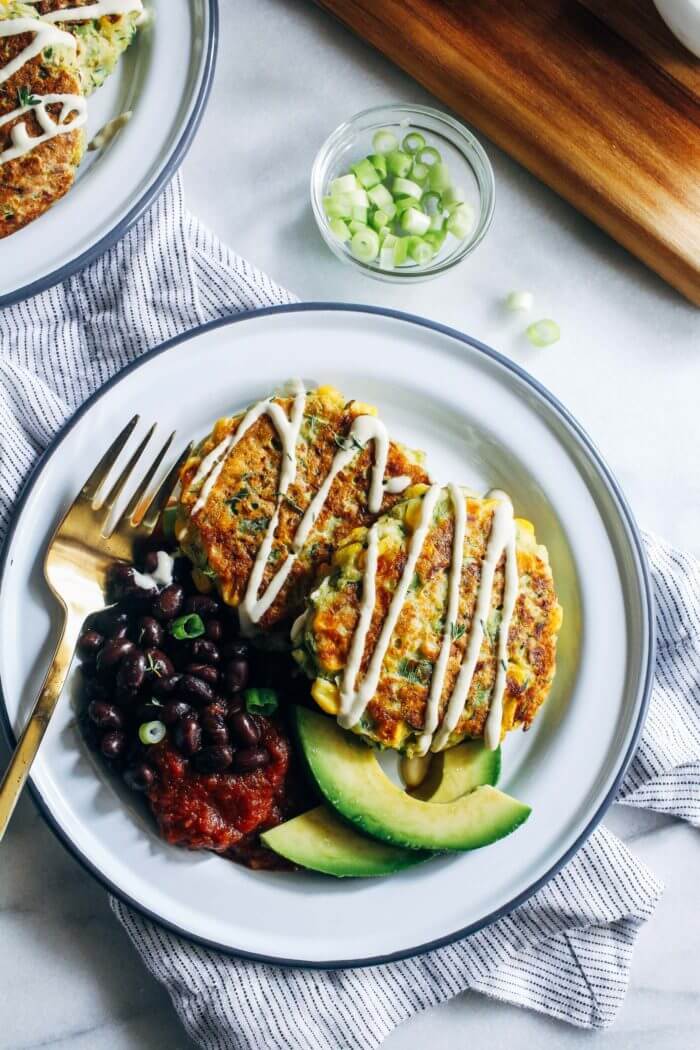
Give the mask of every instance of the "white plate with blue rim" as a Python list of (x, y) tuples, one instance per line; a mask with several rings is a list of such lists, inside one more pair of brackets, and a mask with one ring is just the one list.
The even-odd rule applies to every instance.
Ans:
[(377, 404), (394, 438), (425, 451), (435, 480), (461, 482), (474, 489), (501, 488), (511, 494), (517, 514), (530, 519), (549, 551), (564, 616), (554, 689), (529, 734), (512, 733), (503, 746), (502, 788), (533, 807), (530, 819), (512, 835), (482, 850), (439, 858), (385, 879), (339, 880), (307, 872), (253, 872), (214, 855), (189, 853), (163, 843), (143, 810), (89, 758), (74, 721), (76, 674), (72, 674), (31, 774), (32, 793), (51, 827), (82, 864), (116, 895), (170, 929), (219, 949), (276, 963), (321, 966), (365, 965), (411, 955), (469, 934), (514, 908), (554, 874), (593, 830), (610, 804), (641, 732), (654, 672), (653, 598), (640, 535), (618, 486), (590, 440), (562, 406), (530, 376), (477, 341), (429, 321), (367, 307), (319, 304), (265, 310), (202, 328), (148, 354), (113, 379), (84, 406), (45, 454), (16, 509), (2, 564), (0, 611), (0, 677), (3, 721), (11, 742), (27, 716), (53, 646), (57, 615), (42, 578), (42, 559), (49, 536), (95, 458), (137, 410), (145, 427), (156, 416), (164, 434), (175, 428), (182, 442), (208, 433), (211, 421), (263, 397), (289, 378), (290, 365), (308, 383), (333, 383), (348, 396)]
[(204, 112), (214, 71), (218, 34), (218, 0), (144, 0), (149, 19), (104, 85), (89, 98), (86, 134), (88, 142), (111, 120), (130, 110), (131, 121), (102, 150), (86, 153), (72, 189), (43, 215), (23, 229), (0, 241), (0, 308), (26, 298), (70, 277), (121, 239), (146, 210), (182, 162)]

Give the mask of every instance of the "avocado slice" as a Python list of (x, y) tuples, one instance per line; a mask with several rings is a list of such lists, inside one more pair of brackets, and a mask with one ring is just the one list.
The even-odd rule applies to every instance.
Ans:
[(486, 748), (481, 740), (464, 742), (452, 748), (434, 755), (427, 775), (419, 786), (410, 790), (410, 795), (414, 798), (433, 803), (444, 803), (453, 801), (482, 785), (496, 785), (500, 774), (501, 764), (501, 748), (492, 751)]
[(340, 728), (334, 720), (298, 706), (295, 710), (296, 724), (303, 752), (313, 779), (328, 802), (345, 818), (367, 834), (382, 841), (410, 849), (466, 851), (487, 845), (510, 833), (526, 820), (531, 812), (529, 807), (488, 785), (479, 787), (462, 798), (438, 805), (411, 797), (391, 782), (379, 765), (374, 752), (358, 738)]
[(321, 805), (264, 833), (260, 837), (264, 845), (299, 866), (338, 877), (371, 877), (392, 874), (430, 858), (433, 854), (428, 851), (408, 850), (369, 838), (346, 823), (328, 806)]

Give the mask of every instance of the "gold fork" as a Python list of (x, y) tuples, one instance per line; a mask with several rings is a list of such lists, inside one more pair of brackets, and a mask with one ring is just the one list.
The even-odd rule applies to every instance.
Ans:
[(155, 423), (131, 457), (104, 500), (97, 504), (100, 491), (139, 420), (138, 414), (132, 418), (101, 459), (54, 533), (45, 557), (44, 574), (49, 587), (61, 605), (64, 616), (60, 637), (38, 698), (0, 785), (0, 842), (3, 837), (64, 685), (83, 624), (89, 615), (105, 607), (110, 568), (117, 562), (133, 562), (139, 545), (151, 536), (176, 484), (180, 470), (193, 448), (190, 444), (149, 500), (148, 490), (175, 436), (174, 431), (160, 450), (113, 528), (109, 528), (111, 512), (155, 431)]

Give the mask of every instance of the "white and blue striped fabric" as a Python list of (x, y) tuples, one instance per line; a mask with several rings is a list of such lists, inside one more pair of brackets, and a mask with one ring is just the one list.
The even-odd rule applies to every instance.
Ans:
[[(601, 826), (560, 873), (516, 911), (472, 937), (417, 958), (366, 969), (331, 971), (287, 970), (230, 957), (193, 945), (163, 930), (114, 899), (112, 905), (150, 971), (165, 985), (192, 1039), (210, 1050), (369, 1050), (403, 1020), (468, 988), (586, 1027), (610, 1026), (626, 992), (634, 943), (640, 927), (651, 917), (662, 889), (657, 879), (609, 832)], [(80, 274), (41, 295), (0, 312), (0, 540), (5, 533), (13, 504), (34, 461), (80, 404), (109, 377), (147, 349), (202, 322), (259, 307), (292, 302), (293, 297), (219, 243), (186, 212), (180, 180), (175, 180), (147, 215), (115, 248)], [(700, 563), (647, 535), (646, 540), (657, 600), (658, 654), (655, 685), (643, 739), (620, 793), (619, 802), (678, 816), (700, 827)]]

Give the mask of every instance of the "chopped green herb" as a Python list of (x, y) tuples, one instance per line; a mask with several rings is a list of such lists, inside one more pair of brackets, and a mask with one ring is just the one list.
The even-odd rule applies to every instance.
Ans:
[(261, 518), (249, 519), (244, 519), (239, 523), (239, 527), (242, 532), (253, 534), (263, 532), (269, 527), (270, 519), (266, 517), (259, 517)]
[(33, 95), (30, 90), (23, 86), (18, 89), (17, 94), (18, 106), (21, 108), (28, 106), (35, 106), (40, 104), (41, 100), (38, 96)]
[(490, 647), (494, 649), (495, 642), (494, 638), (488, 625), (482, 618), (480, 621), (484, 635)]
[(147, 673), (153, 674), (157, 677), (162, 677), (162, 673), (157, 663), (150, 652), (147, 656), (147, 665), (146, 669)]
[(466, 632), (466, 625), (453, 622), (450, 626), (450, 632), (452, 641), (456, 641), (463, 637)]
[(414, 572), (409, 588), (409, 592), (416, 592), (420, 590), (423, 585), (422, 578), (418, 572)]
[(307, 422), (307, 426), (308, 436), (313, 439), (316, 435), (319, 427), (324, 427), (328, 425), (328, 420), (325, 419), (314, 414), (309, 414), (304, 417)]
[(290, 497), (285, 493), (283, 496), (284, 501), (295, 511), (300, 514), (304, 513), (303, 509)]
[(247, 486), (242, 486), (232, 497), (225, 501), (232, 513), (238, 513), (238, 504), (250, 494), (250, 491)]
[(507, 674), (507, 670), (508, 670), (506, 662), (502, 659), (500, 661), (501, 666), (506, 674)]
[(203, 565), (199, 571), (205, 576), (210, 579), (217, 580), (217, 573), (212, 567), (207, 564)]
[(432, 673), (433, 667), (433, 663), (426, 659), (414, 660), (404, 657), (398, 662), (397, 669), (399, 675), (414, 684), (426, 684)]
[(203, 621), (198, 614), (192, 613), (176, 618), (171, 625), (170, 630), (174, 638), (178, 640), (187, 640), (196, 638), (202, 636), (205, 632), (205, 626)]
[(252, 714), (257, 714), (267, 716), (274, 714), (277, 710), (278, 706), (278, 697), (277, 693), (274, 689), (264, 688), (251, 688), (244, 691), (244, 697), (247, 711)]
[(352, 433), (347, 436), (343, 436), (338, 434), (334, 434), (334, 439), (335, 443), (341, 450), (346, 451), (351, 450), (353, 447), (360, 451), (364, 451), (365, 447)]

